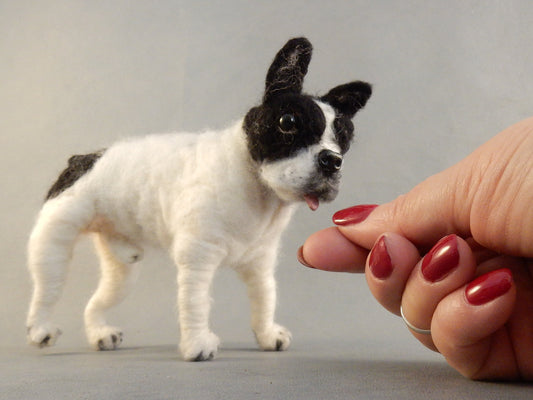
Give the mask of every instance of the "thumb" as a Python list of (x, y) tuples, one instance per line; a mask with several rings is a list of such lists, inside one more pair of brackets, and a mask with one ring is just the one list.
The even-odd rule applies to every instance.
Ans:
[(385, 232), (394, 232), (402, 235), (419, 247), (430, 246), (446, 235), (453, 233), (465, 238), (470, 237), (483, 246), (492, 250), (512, 255), (533, 257), (533, 247), (530, 242), (533, 228), (533, 171), (531, 156), (533, 152), (533, 117), (503, 131), (459, 163), (427, 179), (405, 194), (390, 202), (375, 208), (368, 215), (368, 207), (357, 206), (335, 213), (333, 220), (347, 238), (360, 246), (370, 249), (378, 237)]

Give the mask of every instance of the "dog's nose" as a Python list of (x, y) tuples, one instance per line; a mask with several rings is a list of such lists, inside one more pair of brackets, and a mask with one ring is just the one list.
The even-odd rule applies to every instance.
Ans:
[(322, 150), (318, 156), (318, 163), (322, 171), (328, 173), (333, 173), (339, 171), (342, 165), (343, 158), (340, 154), (330, 150)]

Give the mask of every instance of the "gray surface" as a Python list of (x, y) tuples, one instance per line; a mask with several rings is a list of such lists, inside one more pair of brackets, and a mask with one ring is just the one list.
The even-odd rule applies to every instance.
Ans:
[(220, 358), (210, 363), (186, 363), (178, 361), (173, 346), (128, 348), (114, 352), (87, 352), (76, 348), (38, 354), (29, 351), (9, 353), (7, 360), (12, 365), (2, 371), (4, 383), (0, 388), (0, 398), (13, 399), (148, 399), (319, 399), (464, 399), (477, 400), (530, 399), (532, 389), (520, 384), (479, 383), (460, 378), (442, 362), (428, 360), (408, 361), (396, 359), (361, 359), (358, 354), (343, 347), (332, 346), (328, 348), (314, 346), (313, 350), (298, 348), (286, 353), (266, 353), (239, 346), (226, 348)]
[[(529, 1), (299, 1), (273, 0), (266, 2), (244, 1), (0, 1), (0, 145), (3, 153), (0, 159), (0, 254), (0, 393), (2, 398), (169, 398), (214, 398), (249, 397), (257, 391), (265, 398), (465, 398), (528, 398), (531, 387), (473, 383), (459, 377), (436, 355), (419, 346), (398, 319), (386, 313), (373, 301), (362, 276), (332, 275), (299, 267), (295, 259), (296, 249), (311, 232), (329, 225), (332, 212), (353, 204), (383, 202), (392, 199), (426, 177), (454, 163), (502, 129), (532, 114), (533, 90), (531, 39), (533, 35), (533, 4)], [(136, 290), (113, 314), (112, 321), (124, 328), (126, 350), (113, 354), (88, 351), (81, 322), (82, 310), (96, 284), (96, 260), (85, 240), (75, 253), (70, 279), (55, 318), (64, 331), (57, 348), (41, 352), (26, 348), (24, 322), (30, 291), (24, 253), (28, 233), (48, 187), (71, 154), (93, 151), (125, 136), (172, 130), (198, 130), (207, 127), (224, 127), (260, 100), (266, 70), (275, 53), (290, 36), (307, 35), (316, 48), (305, 86), (310, 93), (322, 93), (335, 85), (359, 78), (374, 83), (374, 95), (357, 119), (357, 139), (347, 159), (344, 182), (337, 200), (313, 213), (302, 207), (285, 236), (278, 274), (280, 295), (278, 319), (294, 332), (294, 346), (287, 354), (256, 353), (248, 324), (248, 307), (243, 286), (230, 271), (220, 271), (214, 286), (213, 327), (225, 344), (219, 360), (208, 364), (181, 363), (174, 350), (178, 340), (175, 313), (175, 273), (168, 259), (154, 253), (147, 256)]]

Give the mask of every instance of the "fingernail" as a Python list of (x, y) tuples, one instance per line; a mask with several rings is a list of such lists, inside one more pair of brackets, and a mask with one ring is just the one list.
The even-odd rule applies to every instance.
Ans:
[(342, 225), (340, 226), (355, 224), (359, 223), (365, 220), (370, 214), (378, 205), (358, 205), (336, 212), (333, 216), (333, 222), (337, 225)]
[(458, 265), (459, 259), (459, 254), (457, 244), (457, 239), (456, 235), (449, 235), (440, 240), (430, 251), (424, 258), (422, 262), (421, 271), (425, 279), (431, 282), (436, 282), (442, 279), (452, 271)]
[(316, 268), (309, 264), (308, 264), (304, 258), (303, 253), (303, 246), (302, 246), (298, 249), (297, 254), (297, 258), (300, 263), (305, 266), (311, 268), (315, 269)]
[(512, 274), (510, 270), (506, 268), (502, 269), (499, 269), (483, 275), (477, 278), (468, 285), (465, 290), (466, 300), (473, 305), (483, 305), (503, 295), (509, 291), (512, 286)]
[(375, 277), (382, 280), (388, 278), (392, 274), (393, 268), (390, 256), (387, 249), (386, 244), (385, 237), (383, 234), (378, 240), (373, 247), (369, 256), (368, 265), (370, 270)]

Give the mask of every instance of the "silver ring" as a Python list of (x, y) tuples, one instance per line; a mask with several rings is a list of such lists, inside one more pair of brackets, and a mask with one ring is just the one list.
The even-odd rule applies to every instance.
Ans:
[(413, 331), (420, 334), (427, 335), (431, 335), (431, 330), (421, 329), (416, 327), (407, 320), (404, 315), (402, 305), (400, 308), (401, 316), (405, 324)]

